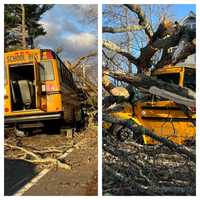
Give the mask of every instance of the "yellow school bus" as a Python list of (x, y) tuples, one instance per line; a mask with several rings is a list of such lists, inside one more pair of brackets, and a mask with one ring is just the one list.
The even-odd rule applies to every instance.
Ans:
[[(124, 103), (122, 110), (112, 113), (113, 116), (123, 119), (132, 120), (138, 124), (141, 125), (162, 137), (165, 137), (169, 139), (178, 144), (182, 144), (191, 142), (195, 141), (196, 127), (196, 115), (195, 108), (189, 108), (185, 110), (179, 105), (172, 101), (164, 99), (157, 99), (152, 97), (148, 100), (140, 99), (136, 101), (132, 105), (129, 103)], [(180, 86), (189, 88), (194, 91), (196, 90), (196, 72), (194, 68), (187, 67), (173, 66), (166, 66), (156, 70), (152, 74), (152, 76), (163, 81), (176, 84)], [(112, 127), (112, 132), (120, 138), (125, 139), (130, 133), (125, 127), (125, 129), (121, 126), (117, 125)], [(138, 141), (147, 144), (156, 144), (157, 142), (149, 137), (145, 135), (141, 138), (139, 133), (138, 138), (136, 134), (136, 136)], [(105, 128), (111, 127), (110, 125), (105, 123)]]
[(77, 88), (71, 73), (58, 56), (50, 49), (33, 49), (29, 50), (21, 50), (4, 53), (5, 72), (4, 89), (4, 100), (5, 126), (13, 126), (20, 130), (30, 130), (37, 127), (58, 127), (62, 122), (74, 126), (83, 119), (82, 103), (84, 102), (85, 98), (84, 93)]

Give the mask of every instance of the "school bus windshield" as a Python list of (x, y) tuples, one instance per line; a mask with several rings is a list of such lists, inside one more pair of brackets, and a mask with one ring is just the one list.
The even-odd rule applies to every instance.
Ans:
[(193, 69), (186, 68), (185, 70), (184, 83), (184, 87), (186, 87), (194, 91), (196, 91), (196, 71)]
[(180, 74), (178, 73), (169, 73), (167, 74), (162, 74), (156, 75), (157, 79), (159, 79), (166, 82), (178, 85), (179, 83), (180, 78)]

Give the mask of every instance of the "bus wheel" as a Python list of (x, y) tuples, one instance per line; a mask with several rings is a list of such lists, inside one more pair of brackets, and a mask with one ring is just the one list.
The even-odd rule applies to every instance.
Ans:
[(132, 133), (133, 132), (129, 129), (125, 127), (126, 128), (122, 128), (118, 133), (118, 139), (123, 142), (124, 141), (125, 141), (130, 138), (130, 137)]
[(122, 126), (123, 125), (118, 125), (116, 124), (112, 126), (111, 129), (112, 134), (119, 140), (122, 142), (126, 140), (130, 137), (131, 133), (131, 130), (127, 128)]

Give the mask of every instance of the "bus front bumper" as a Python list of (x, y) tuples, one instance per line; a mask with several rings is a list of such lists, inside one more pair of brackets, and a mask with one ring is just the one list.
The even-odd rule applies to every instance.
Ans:
[(49, 114), (45, 113), (43, 114), (41, 113), (37, 114), (27, 115), (8, 116), (5, 116), (4, 120), (4, 124), (21, 123), (41, 121), (55, 120), (62, 119), (63, 117), (63, 113), (47, 113)]

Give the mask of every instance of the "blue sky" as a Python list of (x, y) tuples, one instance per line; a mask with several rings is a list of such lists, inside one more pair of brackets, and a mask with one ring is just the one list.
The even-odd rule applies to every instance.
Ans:
[[(42, 17), (40, 22), (44, 27), (47, 34), (43, 36), (38, 37), (35, 41), (37, 47), (42, 48), (50, 48), (54, 50), (57, 48), (62, 48), (63, 51), (60, 56), (67, 59), (72, 62), (79, 57), (85, 55), (89, 52), (97, 49), (97, 5), (77, 5), (61, 4), (59, 5), (54, 5), (54, 7), (45, 13)], [(91, 23), (90, 19), (94, 20)]]
[(183, 18), (191, 11), (194, 11), (192, 12), (196, 13), (196, 6), (193, 4), (178, 4), (173, 6), (175, 7), (171, 10), (174, 11), (175, 17), (176, 15), (177, 20), (181, 20)]
[[(168, 5), (172, 6), (170, 8), (170, 12), (174, 14), (173, 15), (174, 19), (178, 21), (185, 17), (185, 16), (189, 14), (190, 11), (194, 11), (192, 12), (196, 13), (196, 8), (195, 4), (170, 4), (172, 5), (168, 4)], [(104, 11), (107, 5), (103, 5), (103, 11)], [(156, 7), (156, 5), (160, 6), (159, 4), (155, 4)], [(162, 6), (165, 6), (165, 4), (162, 4)], [(103, 19), (103, 23), (105, 20), (106, 19)]]

